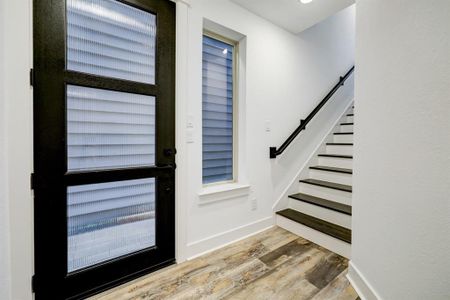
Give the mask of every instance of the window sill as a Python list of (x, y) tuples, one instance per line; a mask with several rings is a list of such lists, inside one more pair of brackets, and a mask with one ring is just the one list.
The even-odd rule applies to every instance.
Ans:
[(222, 201), (243, 197), (248, 196), (250, 192), (250, 185), (246, 184), (232, 183), (227, 183), (218, 185), (205, 187), (198, 193), (200, 204), (207, 204)]

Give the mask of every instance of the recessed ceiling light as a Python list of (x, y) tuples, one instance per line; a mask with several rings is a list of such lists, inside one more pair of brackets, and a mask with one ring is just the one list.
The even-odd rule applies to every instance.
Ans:
[(297, 0), (300, 2), (304, 4), (306, 4), (312, 2), (312, 0)]

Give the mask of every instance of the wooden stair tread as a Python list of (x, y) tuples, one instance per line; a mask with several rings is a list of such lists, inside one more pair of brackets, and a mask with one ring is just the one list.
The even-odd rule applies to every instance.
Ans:
[(309, 169), (324, 171), (335, 172), (339, 173), (352, 174), (352, 169), (342, 168), (335, 167), (323, 166), (313, 166)]
[(340, 158), (351, 159), (354, 157), (350, 155), (331, 154), (320, 154), (317, 156), (322, 157), (327, 157)]
[(328, 188), (333, 189), (339, 190), (352, 193), (352, 186), (341, 184), (326, 181), (314, 179), (303, 179), (299, 181), (307, 184), (315, 185)]
[(351, 243), (351, 230), (341, 226), (325, 221), (321, 219), (304, 214), (292, 209), (285, 209), (276, 213), (279, 215), (285, 217), (295, 222), (302, 224), (311, 228), (318, 231), (333, 237), (348, 243)]
[(341, 146), (352, 146), (355, 144), (351, 143), (337, 143), (331, 142), (333, 143), (326, 143), (326, 145)]
[(349, 205), (344, 204), (317, 197), (310, 195), (302, 193), (296, 193), (298, 194), (289, 195), (289, 199), (290, 198), (307, 203), (318, 206), (335, 211), (341, 213), (346, 214), (351, 216), (352, 212), (352, 207)]

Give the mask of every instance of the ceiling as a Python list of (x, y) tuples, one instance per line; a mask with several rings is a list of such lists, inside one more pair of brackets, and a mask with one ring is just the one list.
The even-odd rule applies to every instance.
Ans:
[(355, 0), (314, 0), (310, 3), (306, 4), (302, 4), (297, 0), (230, 0), (254, 13), (285, 29), (295, 34), (299, 33), (304, 30), (316, 24), (339, 11), (355, 3)]

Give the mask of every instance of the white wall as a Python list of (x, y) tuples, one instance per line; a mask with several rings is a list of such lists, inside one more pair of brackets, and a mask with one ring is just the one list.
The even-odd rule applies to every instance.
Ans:
[(29, 85), (29, 71), (31, 67), (32, 46), (31, 41), (31, 1), (2, 1), (0, 13), (1, 25), (1, 42), (2, 54), (0, 59), (1, 63), (0, 90), (0, 179), (0, 299), (11, 299), (16, 300), (31, 299), (31, 283), (33, 251), (32, 245), (32, 200), (29, 182), (32, 169), (32, 94)]
[(381, 299), (437, 300), (450, 299), (450, 78), (450, 2), (443, 0), (424, 1), (414, 0), (358, 0), (357, 7), (356, 81), (355, 150), (353, 185), (353, 211), (352, 264), (358, 273), (350, 275), (361, 285), (361, 290), (372, 287), (372, 295), (368, 294), (368, 298), (374, 297), (373, 293)]
[[(186, 126), (187, 115), (192, 116), (194, 124), (193, 143), (185, 144), (185, 140), (179, 141), (178, 148), (184, 148), (178, 155), (178, 165), (185, 163), (185, 176), (178, 183), (179, 189), (185, 191), (178, 201), (183, 201), (187, 208), (186, 242), (188, 246), (184, 256), (189, 258), (207, 250), (271, 225), (273, 213), (272, 207), (329, 129), (350, 98), (332, 103), (327, 109), (278, 160), (269, 160), (269, 146), (279, 146), (299, 123), (301, 117), (305, 117), (349, 68), (353, 65), (354, 45), (354, 6), (296, 36), (274, 25), (227, 0), (193, 0), (187, 12), (187, 33), (189, 37), (186, 52), (188, 59), (187, 73), (188, 87), (186, 102), (186, 112), (177, 126)], [(245, 116), (238, 126), (240, 135), (239, 148), (244, 149), (239, 158), (244, 167), (240, 171), (239, 182), (250, 185), (249, 195), (209, 204), (200, 204), (198, 193), (202, 191), (201, 174), (201, 41), (204, 17), (246, 37), (242, 41), (245, 45), (245, 91), (240, 100), (240, 109), (245, 109)], [(271, 122), (271, 132), (265, 132), (265, 121)]]
[[(7, 199), (7, 176), (6, 144), (6, 124), (5, 120), (6, 116), (5, 110), (4, 91), (4, 73), (5, 63), (4, 48), (0, 46), (0, 299), (10, 299), (10, 263), (9, 240), (9, 207)], [(4, 2), (0, 0), (0, 45), (4, 45), (5, 39)]]

